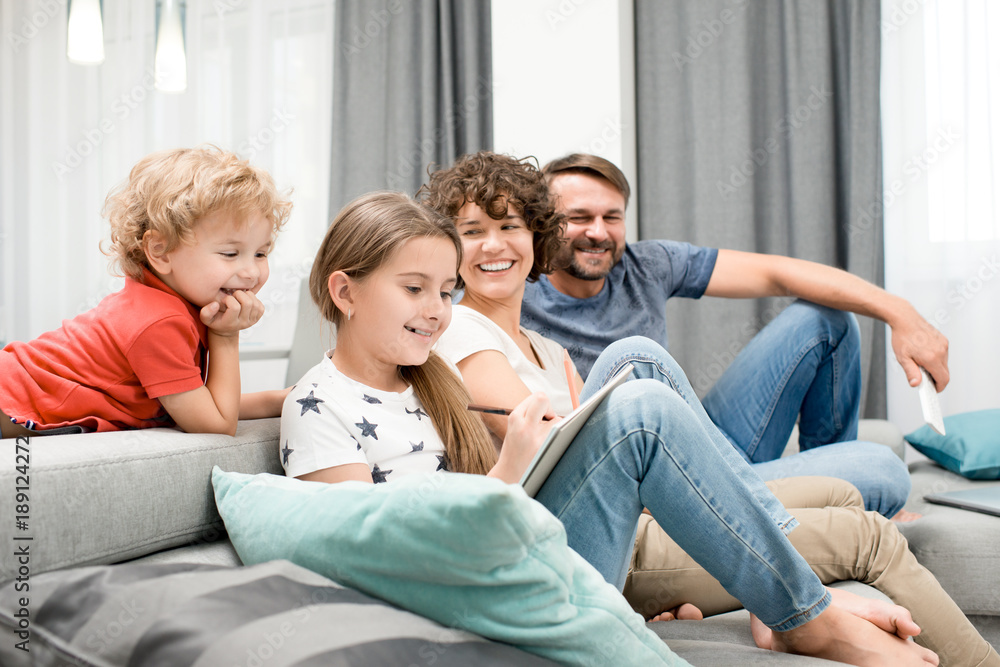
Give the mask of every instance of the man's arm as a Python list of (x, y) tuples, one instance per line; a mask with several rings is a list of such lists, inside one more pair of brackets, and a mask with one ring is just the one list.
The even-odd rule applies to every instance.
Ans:
[(948, 340), (921, 316), (909, 302), (843, 270), (812, 262), (780, 256), (751, 253), (729, 250), (721, 250), (704, 295), (733, 298), (754, 298), (768, 296), (793, 296), (825, 306), (875, 318), (888, 324), (892, 332), (892, 346), (897, 360), (905, 372), (911, 387), (919, 384), (921, 378), (918, 366), (925, 368), (932, 376), (939, 392), (944, 389), (950, 378), (948, 367)]

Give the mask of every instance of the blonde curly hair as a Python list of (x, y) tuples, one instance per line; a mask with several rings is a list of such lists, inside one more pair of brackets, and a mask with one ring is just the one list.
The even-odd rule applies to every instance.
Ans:
[(111, 225), (111, 244), (105, 253), (112, 258), (112, 270), (141, 281), (143, 271), (150, 269), (143, 245), (146, 231), (155, 231), (167, 242), (166, 251), (171, 251), (183, 242), (193, 243), (194, 227), (198, 220), (218, 210), (225, 210), (240, 218), (259, 212), (272, 223), (275, 236), (287, 220), (293, 207), (286, 195), (278, 192), (272, 178), (268, 173), (233, 154), (214, 146), (203, 146), (195, 148), (167, 150), (153, 153), (140, 160), (131, 170), (128, 180), (108, 194), (103, 211)]

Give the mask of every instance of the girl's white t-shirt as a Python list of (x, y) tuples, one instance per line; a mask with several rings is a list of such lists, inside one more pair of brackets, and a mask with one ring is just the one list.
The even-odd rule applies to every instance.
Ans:
[(446, 452), (442, 441), (411, 387), (400, 393), (376, 390), (347, 377), (336, 368), (328, 353), (319, 364), (310, 369), (290, 391), (283, 404), (279, 443), (281, 460), (287, 476), (294, 477), (331, 467), (353, 463), (363, 463), (369, 466), (375, 483), (388, 481), (411, 473), (447, 470)]
[(453, 307), (452, 321), (437, 343), (435, 350), (456, 364), (472, 354), (486, 350), (500, 351), (507, 358), (515, 372), (531, 392), (545, 392), (556, 414), (565, 415), (573, 409), (565, 367), (562, 346), (536, 332), (522, 327), (520, 331), (527, 336), (542, 365), (538, 366), (528, 359), (510, 336), (486, 316), (465, 306), (457, 305)]

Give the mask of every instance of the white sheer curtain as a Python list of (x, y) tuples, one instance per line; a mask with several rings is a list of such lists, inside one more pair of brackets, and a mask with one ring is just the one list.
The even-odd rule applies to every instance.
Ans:
[[(235, 152), (270, 171), (281, 189), (293, 188), (294, 212), (273, 253), (271, 279), (260, 292), (269, 314), (240, 341), (245, 359), (289, 347), (300, 278), (308, 273), (315, 250), (327, 226), (334, 4), (325, 0), (187, 0), (186, 39), (189, 84), (185, 93), (171, 94), (154, 90), (153, 65), (155, 1), (103, 0), (106, 61), (98, 66), (71, 65), (66, 58), (66, 3), (53, 0), (36, 0), (0, 3), (0, 135), (0, 342), (34, 337), (93, 305), (123, 282), (107, 273), (107, 259), (97, 247), (109, 234), (100, 212), (107, 192), (126, 178), (132, 165), (150, 151), (209, 142)], [(249, 389), (282, 385), (284, 371), (260, 361), (249, 373)]]
[[(1000, 348), (997, 343), (1000, 326), (1000, 41), (1000, 3), (990, 0), (883, 0), (883, 74), (884, 198), (887, 288), (907, 298), (950, 339), (951, 384), (940, 397), (944, 415), (979, 409), (1000, 407)], [(918, 394), (907, 386), (897, 367), (889, 371), (889, 417), (907, 431), (921, 424)]]

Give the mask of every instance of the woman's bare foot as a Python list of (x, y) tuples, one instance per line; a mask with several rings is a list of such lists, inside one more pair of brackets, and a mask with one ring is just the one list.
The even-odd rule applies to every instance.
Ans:
[(914, 622), (909, 611), (902, 606), (876, 599), (867, 598), (843, 589), (835, 588), (828, 588), (832, 598), (832, 604), (870, 622), (885, 631), (905, 639), (919, 635), (921, 631), (920, 627)]
[(914, 512), (910, 512), (905, 510), (900, 510), (890, 519), (893, 521), (899, 523), (907, 523), (918, 519), (922, 517), (922, 514)]
[(885, 665), (923, 667), (938, 665), (938, 658), (933, 652), (914, 643), (903, 639), (850, 612), (834, 603), (818, 616), (805, 624), (788, 632), (774, 632), (767, 628), (755, 617), (751, 616), (751, 628), (755, 642), (759, 647), (777, 651), (801, 654), (830, 659), (864, 667)]
[[(831, 595), (832, 604), (852, 614), (873, 624), (884, 631), (904, 639), (908, 639), (921, 633), (921, 629), (913, 620), (909, 611), (902, 606), (876, 599), (866, 598), (843, 589), (827, 588)], [(755, 615), (751, 614), (751, 632), (758, 646), (769, 646), (771, 642), (771, 630), (758, 619)]]
[(703, 614), (699, 608), (689, 603), (685, 603), (677, 607), (665, 611), (648, 620), (651, 621), (696, 620), (703, 620)]

